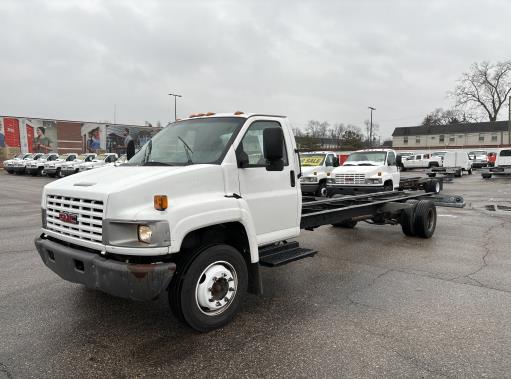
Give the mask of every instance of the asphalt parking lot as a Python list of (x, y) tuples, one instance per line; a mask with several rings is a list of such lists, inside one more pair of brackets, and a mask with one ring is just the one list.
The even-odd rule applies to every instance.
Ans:
[(467, 205), (465, 209), (440, 208), (437, 229), (433, 239), (426, 240), (405, 237), (399, 227), (361, 224), (351, 231), (324, 226), (313, 232), (303, 231), (300, 244), (320, 250), (316, 256), (283, 267), (263, 270), (264, 296), (249, 295), (238, 317), (225, 328), (206, 334), (198, 334), (175, 320), (164, 301), (140, 303), (119, 299), (63, 281), (43, 265), (33, 245), (40, 226), (40, 196), (42, 187), (51, 179), (15, 176), (0, 172), (0, 378), (41, 377), (325, 377), (509, 377), (511, 365), (511, 211), (504, 207), (511, 207), (511, 178), (481, 179), (480, 175), (465, 176), (445, 185), (444, 192), (464, 195)]

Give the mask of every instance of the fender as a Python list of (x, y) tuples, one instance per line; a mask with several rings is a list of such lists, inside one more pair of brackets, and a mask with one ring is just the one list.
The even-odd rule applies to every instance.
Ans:
[[(259, 262), (258, 247), (255, 228), (251, 219), (250, 214), (246, 208), (242, 206), (241, 201), (231, 198), (216, 198), (201, 202), (196, 202), (187, 206), (181, 206), (172, 210), (169, 215), (171, 238), (170, 252), (175, 253), (179, 252), (183, 241), (187, 234), (196, 230), (206, 227), (231, 222), (238, 222), (242, 224), (245, 229), (249, 244), (251, 260), (252, 263)], [(171, 222), (176, 219), (178, 222)]]

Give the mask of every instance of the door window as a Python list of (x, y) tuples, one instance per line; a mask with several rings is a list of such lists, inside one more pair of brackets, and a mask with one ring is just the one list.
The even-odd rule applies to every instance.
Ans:
[(396, 158), (394, 153), (389, 151), (387, 159), (387, 164), (390, 166), (396, 165)]
[[(264, 129), (277, 127), (282, 128), (279, 122), (273, 121), (256, 121), (251, 124), (243, 138), (240, 145), (243, 151), (247, 154), (249, 162), (248, 167), (266, 167), (266, 160), (263, 153), (263, 133)], [(284, 165), (287, 166), (288, 162), (286, 146), (284, 140), (283, 149), (283, 157)]]
[(334, 165), (334, 156), (331, 154), (329, 154), (329, 156), (328, 154), (325, 162), (325, 166), (329, 167), (333, 167)]

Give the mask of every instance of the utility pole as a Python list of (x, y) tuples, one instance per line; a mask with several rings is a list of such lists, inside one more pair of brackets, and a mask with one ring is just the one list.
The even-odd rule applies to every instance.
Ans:
[(182, 97), (182, 95), (170, 93), (167, 95), (175, 97), (174, 98), (174, 111), (175, 121), (177, 121), (177, 97)]
[(511, 95), (509, 98), (508, 121), (508, 143), (511, 147)]
[(370, 141), (370, 147), (372, 147), (373, 143), (373, 111), (377, 109), (371, 106), (368, 106), (368, 109), (370, 109), (370, 133), (369, 137)]

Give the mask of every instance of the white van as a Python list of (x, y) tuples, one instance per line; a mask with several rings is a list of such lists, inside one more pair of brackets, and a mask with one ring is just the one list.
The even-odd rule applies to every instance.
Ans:
[(441, 167), (433, 167), (428, 170), (427, 173), (428, 176), (433, 177), (437, 174), (453, 174), (457, 177), (461, 177), (464, 171), (468, 173), (468, 174), (472, 174), (472, 163), (467, 152), (459, 150), (448, 151), (436, 152), (431, 155), (441, 157), (442, 161)]

